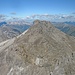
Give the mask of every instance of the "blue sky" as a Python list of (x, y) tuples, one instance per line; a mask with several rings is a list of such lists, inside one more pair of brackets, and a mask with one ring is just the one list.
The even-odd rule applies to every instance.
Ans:
[(15, 13), (17, 13), (15, 15), (13, 14), (14, 16), (21, 17), (22, 17), (34, 14), (67, 14), (74, 13), (75, 11), (75, 0), (0, 0), (0, 14), (4, 14), (10, 16), (12, 16), (12, 14), (9, 13)]
[(0, 0), (0, 23), (2, 21), (9, 20), (10, 18), (10, 20), (14, 19), (14, 20), (18, 18), (19, 19), (29, 19), (34, 18), (34, 14), (36, 19), (37, 16), (38, 18), (37, 14), (38, 15), (40, 16), (38, 17), (43, 19), (44, 16), (45, 18), (50, 20), (51, 21), (63, 21), (61, 22), (66, 21), (75, 21), (75, 0)]

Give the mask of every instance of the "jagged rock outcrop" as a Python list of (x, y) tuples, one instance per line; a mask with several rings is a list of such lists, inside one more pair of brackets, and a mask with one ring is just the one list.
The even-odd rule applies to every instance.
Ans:
[[(53, 26), (50, 22), (44, 21), (35, 20), (33, 24), (35, 24), (28, 30), (27, 31), (27, 32), (18, 37), (17, 37), (12, 40), (11, 38), (11, 40), (0, 45), (0, 46), (2, 50), (0, 51), (0, 74), (3, 75), (74, 75), (75, 73), (75, 46), (74, 48), (75, 44), (75, 38), (73, 37), (71, 37), (62, 32)], [(2, 49), (3, 48), (1, 47), (5, 47), (5, 48)], [(7, 44), (8, 42), (8, 46)]]

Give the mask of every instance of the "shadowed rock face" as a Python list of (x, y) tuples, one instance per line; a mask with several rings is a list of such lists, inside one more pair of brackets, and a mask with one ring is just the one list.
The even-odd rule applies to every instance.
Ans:
[(54, 27), (51, 23), (46, 21), (41, 21), (37, 20), (32, 24), (34, 24), (29, 30), (20, 36), (16, 38), (14, 38), (0, 44), (0, 74), (3, 75), (74, 75), (75, 73), (75, 46), (74, 48), (75, 44), (75, 38), (73, 37), (71, 37), (60, 31)]

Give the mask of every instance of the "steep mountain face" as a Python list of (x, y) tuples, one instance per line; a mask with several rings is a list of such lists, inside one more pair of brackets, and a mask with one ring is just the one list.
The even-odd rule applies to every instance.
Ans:
[(74, 75), (75, 73), (75, 38), (67, 35), (56, 28), (49, 22), (45, 21), (41, 21), (38, 20), (34, 21), (34, 25), (29, 29), (25, 32), (20, 35), (20, 36), (6, 41), (2, 43), (0, 43), (0, 74), (3, 75)]
[[(75, 25), (70, 24), (70, 21), (69, 23), (67, 22), (61, 22), (63, 23), (59, 22), (54, 22), (53, 25), (60, 30), (67, 34), (71, 36), (75, 36)], [(72, 22), (71, 21), (71, 23), (72, 23)]]

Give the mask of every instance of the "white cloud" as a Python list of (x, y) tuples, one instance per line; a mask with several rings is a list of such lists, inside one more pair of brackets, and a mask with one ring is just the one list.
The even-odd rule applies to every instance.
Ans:
[(30, 16), (26, 16), (26, 19), (30, 19), (31, 17)]
[[(23, 21), (21, 20), (29, 22), (30, 21), (34, 21), (35, 19), (44, 20), (55, 22), (59, 22), (70, 21), (75, 21), (75, 16), (71, 14), (70, 15), (64, 14), (54, 14), (56, 15), (48, 14), (35, 14), (33, 15), (24, 17), (26, 18), (17, 17), (13, 17), (15, 16), (10, 17), (10, 21)], [(8, 16), (1, 14), (0, 15), (0, 21), (3, 21), (7, 19), (8, 17)]]

